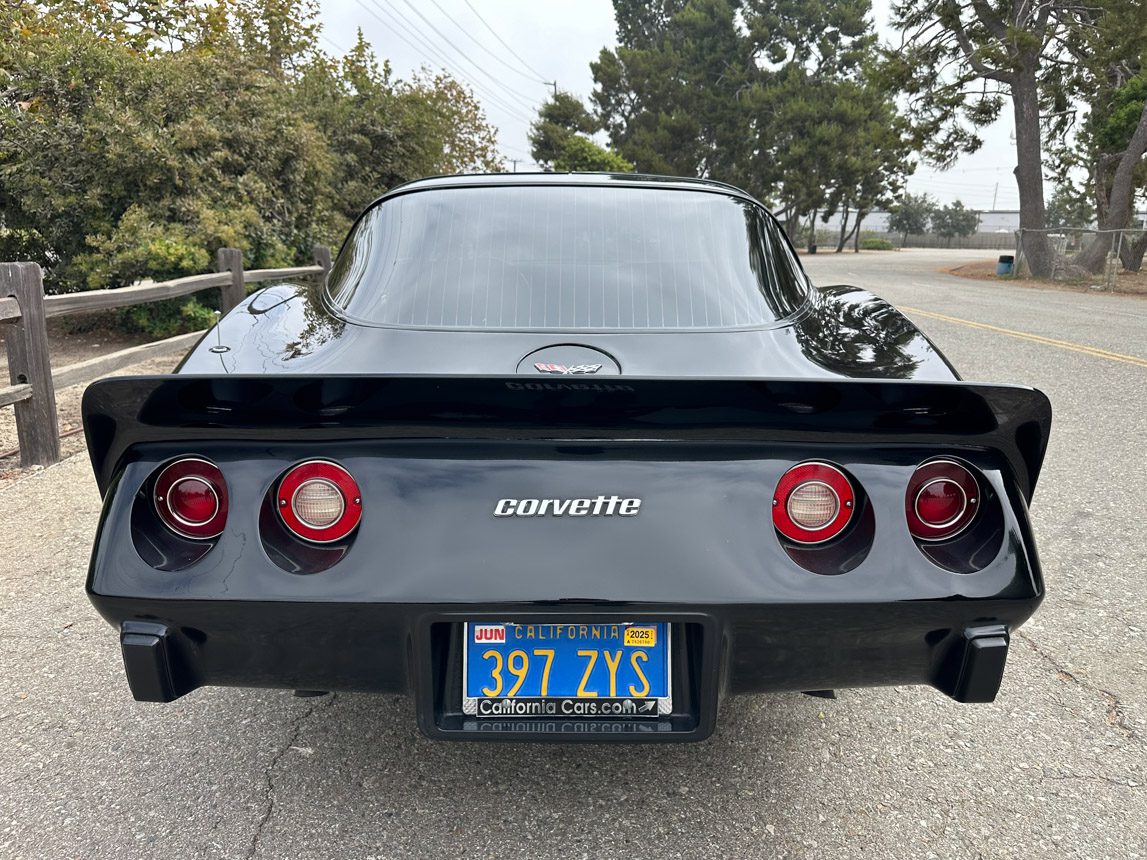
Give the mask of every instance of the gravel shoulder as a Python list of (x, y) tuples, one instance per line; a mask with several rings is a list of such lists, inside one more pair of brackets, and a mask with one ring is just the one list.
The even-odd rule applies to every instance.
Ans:
[[(104, 330), (76, 334), (50, 320), (48, 333), (50, 358), (53, 369), (94, 358), (146, 342), (145, 338), (128, 336)], [(81, 426), (81, 400), (85, 385), (74, 385), (55, 391), (59, 431), (61, 435), (61, 455), (66, 457), (83, 451), (85, 446), (83, 435), (76, 432)], [(23, 474), (19, 467), (18, 440), (14, 408), (0, 408), (0, 486), (18, 479)], [(128, 375), (161, 374), (171, 372), (178, 360), (173, 358), (160, 358), (139, 363), (109, 375)], [(0, 378), (7, 380), (8, 369), (6, 352), (0, 348)]]

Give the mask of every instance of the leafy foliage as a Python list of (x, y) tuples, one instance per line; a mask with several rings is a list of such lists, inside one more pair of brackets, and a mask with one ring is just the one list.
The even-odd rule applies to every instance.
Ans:
[[(308, 259), (313, 243), (336, 243), (361, 208), (392, 185), (428, 174), (500, 169), (493, 133), (473, 95), (450, 77), (422, 74), (409, 81), (395, 80), (362, 38), (340, 61), (317, 50), (316, 4), (297, 0), (129, 0), (92, 4), (70, 0), (42, 4), (19, 0), (0, 9), (0, 244), (0, 259), (34, 259), (44, 267), (49, 288), (56, 291), (115, 287), (143, 277), (166, 278), (207, 270), (218, 246), (240, 247), (250, 267), (291, 265)], [(183, 304), (152, 316), (201, 322), (203, 306)], [(141, 307), (127, 315), (144, 321), (152, 311)]]
[(888, 221), (889, 230), (901, 233), (903, 243), (909, 235), (921, 235), (927, 232), (929, 223), (937, 209), (937, 205), (934, 199), (926, 194), (919, 195), (905, 194), (897, 205), (890, 210)]
[(633, 172), (633, 165), (613, 151), (597, 145), (589, 136), (600, 130), (599, 124), (576, 96), (563, 91), (559, 91), (539, 109), (538, 119), (532, 124), (530, 132), (531, 155), (537, 163), (550, 170), (569, 171)]
[(1046, 213), (1046, 220), (1048, 228), (1086, 228), (1094, 221), (1094, 208), (1091, 202), (1068, 185), (1061, 185), (1055, 190), (1047, 204)]
[(734, 183), (778, 207), (790, 236), (796, 235), (801, 221), (816, 212), (858, 211), (858, 218), (898, 193), (911, 169), (908, 130), (889, 94), (874, 84), (870, 71), (876, 43), (869, 19), (869, 0), (798, 2), (788, 0), (614, 0), (619, 47), (603, 51), (591, 66), (597, 85), (591, 100), (615, 150), (643, 172), (706, 177)]
[(980, 211), (967, 209), (960, 200), (935, 210), (931, 218), (931, 231), (945, 239), (969, 236), (977, 231), (980, 221)]
[(553, 169), (559, 171), (600, 171), (616, 173), (633, 172), (634, 166), (614, 152), (598, 145), (589, 139), (578, 135), (572, 135), (562, 144), (559, 152), (552, 164)]

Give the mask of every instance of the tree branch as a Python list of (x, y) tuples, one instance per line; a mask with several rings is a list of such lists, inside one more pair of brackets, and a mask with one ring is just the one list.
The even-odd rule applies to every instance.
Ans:
[(1004, 21), (994, 11), (986, 0), (972, 0), (971, 5), (977, 17), (994, 37), (1002, 41), (1007, 37), (1007, 27)]
[(1131, 208), (1132, 188), (1132, 174), (1147, 149), (1147, 103), (1145, 103), (1138, 123), (1125, 150), (1120, 157), (1112, 178), (1111, 193), (1109, 203), (1111, 209), (1118, 215), (1125, 210), (1129, 213)]
[[(974, 44), (967, 32), (958, 6), (949, 0), (946, 5), (952, 15), (952, 33), (971, 68), (981, 77), (1006, 83), (1011, 82), (1012, 76), (1010, 72), (990, 67), (978, 56), (980, 50)], [(973, 6), (984, 5), (982, 0), (973, 0)], [(988, 8), (987, 13), (994, 16)]]

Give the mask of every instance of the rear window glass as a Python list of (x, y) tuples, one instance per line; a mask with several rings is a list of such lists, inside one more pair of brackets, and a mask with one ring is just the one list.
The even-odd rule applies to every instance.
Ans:
[(433, 189), (400, 195), (375, 206), (357, 224), (340, 254), (329, 280), (331, 296), (350, 319), (372, 324), (426, 328), (586, 330), (665, 330), (753, 327), (769, 324), (792, 313), (805, 301), (810, 287), (773, 219), (753, 203), (721, 193), (653, 188), (535, 185)]

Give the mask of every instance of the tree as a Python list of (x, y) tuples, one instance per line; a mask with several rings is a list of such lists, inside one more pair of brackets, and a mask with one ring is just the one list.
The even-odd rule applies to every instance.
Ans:
[[(1055, 65), (1045, 79), (1048, 135), (1055, 160), (1055, 171), (1062, 184), (1081, 171), (1086, 172), (1096, 218), (1101, 232), (1131, 228), (1136, 193), (1147, 189), (1147, 17), (1141, 0), (1099, 0), (1081, 7), (1081, 15), (1086, 13), (1089, 25), (1078, 29), (1069, 45), (1071, 62)], [(1115, 233), (1099, 232), (1072, 261), (1074, 265), (1094, 273), (1103, 270)], [(1139, 270), (1147, 245), (1147, 233), (1134, 242), (1124, 240), (1121, 247), (1122, 263), (1128, 270)]]
[[(887, 207), (903, 190), (904, 183), (912, 168), (909, 158), (911, 148), (907, 124), (896, 111), (889, 96), (864, 82), (845, 81), (835, 86), (836, 93), (833, 117), (840, 136), (837, 146), (828, 152), (832, 162), (824, 204), (824, 220), (840, 211), (841, 223), (836, 250), (839, 254), (850, 239), (854, 239), (854, 251), (859, 252), (860, 227), (867, 213), (878, 207)], [(850, 227), (850, 214), (856, 215)]]
[(970, 236), (977, 231), (980, 221), (980, 211), (966, 209), (961, 201), (957, 200), (953, 203), (946, 205), (934, 211), (931, 218), (931, 228), (934, 233), (950, 242), (952, 238)]
[(1056, 188), (1047, 204), (1046, 211), (1046, 223), (1049, 228), (1086, 228), (1094, 222), (1094, 207), (1085, 195), (1080, 194), (1069, 184), (1062, 184)]
[[(408, 81), (395, 80), (361, 37), (341, 62), (318, 51), (313, 3), (290, 0), (232, 0), (210, 4), (171, 0), (107, 0), (97, 5), (68, 0), (47, 4), (18, 0), (0, 7), (0, 229), (0, 259), (34, 259), (44, 267), (49, 288), (56, 291), (119, 286), (143, 276), (177, 276), (204, 270), (219, 246), (239, 247), (252, 266), (283, 266), (308, 258), (314, 242), (336, 242), (365, 205), (392, 185), (428, 174), (500, 169), (493, 132), (472, 93), (447, 76), (421, 74)], [(202, 320), (207, 311), (192, 300), (183, 306)]]
[(599, 130), (599, 125), (580, 100), (574, 94), (564, 91), (556, 91), (553, 97), (545, 102), (538, 110), (538, 118), (531, 126), (529, 136), (532, 156), (537, 164), (549, 167), (561, 154), (565, 141), (572, 136), (580, 134), (588, 137)]
[(886, 54), (886, 67), (890, 82), (908, 93), (920, 144), (933, 163), (948, 165), (961, 153), (974, 151), (981, 144), (975, 130), (996, 120), (1009, 96), (1012, 102), (1016, 145), (1015, 175), (1020, 199), (1020, 228), (1032, 231), (1024, 239), (1025, 253), (1033, 273), (1046, 278), (1051, 272), (1055, 253), (1042, 231), (1046, 227), (1043, 188), (1043, 154), (1041, 134), (1041, 96), (1048, 95), (1048, 81), (1063, 65), (1072, 63), (1084, 34), (1093, 27), (1091, 7), (1068, 0), (1047, 0), (1038, 4), (1027, 0), (899, 0), (893, 4), (894, 25), (903, 33), (903, 44)]
[(937, 208), (935, 200), (927, 194), (917, 195), (905, 194), (899, 203), (891, 209), (888, 220), (889, 229), (901, 233), (901, 246), (905, 245), (909, 235), (922, 235), (927, 232), (929, 224)]
[(614, 148), (640, 171), (712, 178), (740, 186), (761, 199), (774, 204), (790, 235), (821, 212), (848, 212), (841, 247), (848, 237), (847, 218), (867, 211), (898, 192), (909, 170), (910, 139), (891, 97), (868, 72), (876, 45), (868, 0), (808, 4), (774, 0), (615, 0), (619, 47), (602, 51), (592, 68), (596, 83), (592, 101)]
[(563, 143), (558, 154), (552, 163), (552, 169), (560, 172), (595, 171), (617, 173), (628, 173), (634, 170), (634, 166), (612, 151), (598, 145), (587, 138), (574, 134)]
[(600, 130), (600, 126), (578, 98), (567, 92), (559, 91), (539, 109), (538, 119), (530, 126), (531, 154), (535, 161), (548, 170), (579, 171), (633, 172), (634, 166), (614, 152), (596, 144), (588, 136)]
[(591, 99), (613, 149), (642, 172), (713, 178), (744, 185), (759, 195), (764, 189), (760, 183), (749, 183), (745, 168), (754, 148), (746, 101), (755, 76), (752, 44), (738, 29), (736, 16), (739, 0), (615, 0), (614, 7), (618, 30), (617, 50), (603, 49), (591, 68), (597, 85)]
[[(1147, 190), (1147, 70), (1141, 72), (1114, 92), (1104, 111), (1094, 110), (1095, 126), (1093, 186), (1100, 229), (1108, 231), (1126, 229), (1132, 226), (1136, 190)], [(1121, 243), (1121, 262), (1128, 271), (1139, 271), (1147, 248), (1147, 231), (1133, 241), (1128, 239)], [(1082, 252), (1077, 263), (1093, 272), (1100, 268), (1099, 258), (1107, 255), (1114, 233), (1100, 233), (1089, 247)]]

